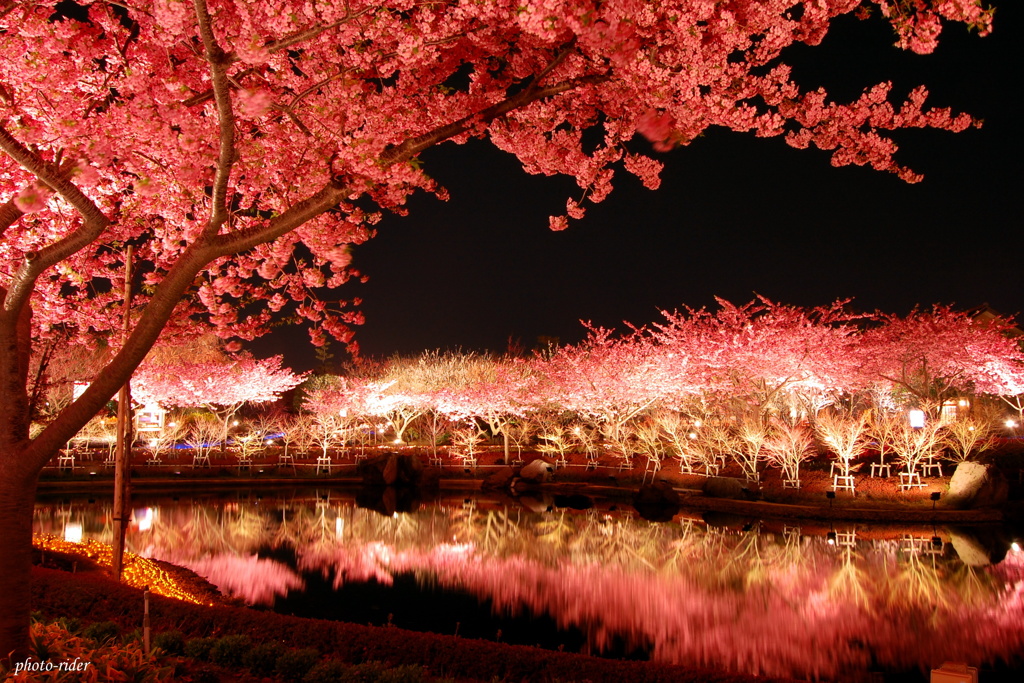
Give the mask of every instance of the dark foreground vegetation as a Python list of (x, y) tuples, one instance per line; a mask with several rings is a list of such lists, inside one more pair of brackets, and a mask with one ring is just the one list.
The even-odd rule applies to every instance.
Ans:
[[(407, 631), (392, 627), (374, 627), (293, 617), (228, 605), (201, 606), (153, 595), (150, 602), (154, 644), (167, 654), (144, 680), (209, 681), (339, 681), (397, 683), (424, 681), (522, 681), (663, 682), (712, 681), (727, 682), (776, 680), (645, 662), (613, 660), (479, 640)], [(98, 639), (116, 639), (131, 646), (143, 619), (143, 596), (140, 590), (117, 584), (99, 571), (70, 572), (35, 566), (33, 571), (32, 598), (38, 619), (56, 620), (70, 631)], [(50, 558), (49, 564), (62, 564), (61, 558)]]

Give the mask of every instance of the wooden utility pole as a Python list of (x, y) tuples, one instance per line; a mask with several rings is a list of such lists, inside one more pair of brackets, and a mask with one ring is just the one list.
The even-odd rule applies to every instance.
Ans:
[[(115, 472), (113, 514), (114, 528), (114, 542), (112, 570), (115, 579), (120, 581), (122, 577), (124, 552), (127, 527), (130, 520), (130, 510), (129, 505), (130, 463), (132, 431), (131, 426), (130, 379), (121, 387), (118, 397), (116, 432)], [(124, 304), (124, 339), (128, 338), (130, 329), (131, 289), (133, 248), (128, 244), (125, 261)]]

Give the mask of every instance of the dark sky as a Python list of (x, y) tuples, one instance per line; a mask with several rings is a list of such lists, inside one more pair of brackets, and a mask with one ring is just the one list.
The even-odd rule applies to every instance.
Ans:
[[(661, 189), (651, 193), (629, 174), (617, 174), (614, 193), (601, 205), (586, 204), (587, 216), (562, 233), (548, 230), (548, 215), (563, 213), (566, 197), (580, 197), (572, 179), (525, 175), (515, 158), (480, 140), (463, 146), (447, 144), (423, 154), (425, 170), (451, 191), (449, 203), (420, 195), (411, 202), (409, 217), (386, 216), (376, 238), (354, 250), (354, 265), (370, 277), (369, 283), (346, 285), (340, 296), (362, 298), (366, 322), (356, 333), (364, 354), (377, 356), (441, 348), (505, 350), (510, 336), (529, 349), (541, 334), (572, 344), (584, 336), (580, 319), (620, 329), (624, 320), (641, 325), (658, 319), (658, 309), (711, 306), (716, 295), (741, 304), (758, 293), (780, 302), (811, 306), (853, 296), (856, 307), (904, 313), (916, 304), (946, 303), (969, 308), (985, 302), (1009, 315), (1024, 308), (1020, 293), (1021, 139), (1019, 117), (1008, 102), (1020, 92), (1019, 51), (1021, 12), (1016, 3), (999, 3), (994, 33), (982, 40), (959, 25), (947, 27), (937, 53), (923, 57), (892, 48), (893, 35), (884, 23), (843, 17), (819, 48), (798, 47), (787, 59), (803, 88), (824, 86), (837, 101), (847, 101), (877, 82), (891, 79), (900, 98), (919, 83), (929, 86), (933, 106), (951, 106), (984, 119), (984, 128), (957, 134), (913, 130), (898, 134), (899, 161), (926, 175), (922, 183), (910, 186), (892, 175), (858, 167), (831, 168), (827, 152), (791, 149), (780, 139), (759, 139), (716, 128), (690, 145), (657, 157), (666, 163)], [(314, 366), (312, 349), (286, 329), (251, 347), (259, 355), (287, 348), (287, 362), (297, 370)], [(634, 150), (648, 147), (637, 138)]]

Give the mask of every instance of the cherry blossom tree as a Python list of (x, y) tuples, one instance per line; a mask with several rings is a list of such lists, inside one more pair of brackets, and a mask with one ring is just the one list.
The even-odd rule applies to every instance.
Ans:
[(449, 373), (445, 386), (434, 391), (432, 399), (435, 409), (454, 422), (479, 419), (486, 424), (491, 434), (502, 436), (505, 463), (511, 460), (510, 448), (514, 421), (523, 419), (528, 412), (536, 408), (535, 389), (539, 381), (533, 365), (518, 359), (506, 357), (496, 358), (484, 355), (469, 354), (463, 356), (456, 372)]
[[(361, 317), (352, 306), (325, 304), (316, 291), (361, 276), (350, 265), (349, 246), (371, 238), (378, 208), (404, 213), (408, 196), (419, 188), (446, 197), (418, 164), (419, 153), (443, 142), (483, 136), (519, 158), (527, 172), (571, 175), (592, 203), (604, 200), (620, 167), (656, 189), (661, 163), (627, 145), (638, 132), (658, 150), (691, 143), (711, 126), (785, 139), (793, 147), (829, 149), (834, 165), (857, 164), (916, 180), (917, 176), (893, 159), (896, 147), (885, 132), (914, 126), (964, 131), (971, 117), (924, 107), (927, 91), (918, 87), (899, 105), (888, 83), (869, 85), (853, 103), (832, 103), (824, 90), (803, 91), (781, 58), (793, 43), (818, 44), (835, 17), (858, 9), (856, 0), (809, 4), (795, 0), (734, 0), (728, 8), (697, 0), (655, 6), (630, 0), (557, 4), (541, 2), (387, 4), (296, 0), (268, 3), (148, 0), (126, 3), (11, 0), (0, 8), (0, 301), (0, 521), (9, 542), (0, 564), (0, 653), (24, 654), (27, 641), (31, 514), (38, 474), (45, 463), (122, 386), (166, 328), (205, 327), (225, 337), (253, 338), (281, 314), (309, 322), (315, 344), (330, 335), (347, 342)], [(34, 341), (59, 332), (84, 340), (100, 338), (115, 351), (84, 393), (31, 439), (27, 375)], [(992, 13), (972, 3), (922, 0), (911, 5), (875, 0), (903, 47), (922, 53), (934, 50), (942, 19), (968, 23), (987, 34)], [(122, 289), (127, 245), (134, 247), (137, 265), (131, 333), (121, 335)], [(569, 199), (565, 215), (550, 219), (555, 230), (584, 215), (580, 203)], [(583, 142), (588, 130), (599, 132), (597, 148)]]
[(824, 411), (815, 417), (814, 428), (820, 439), (834, 456), (840, 472), (839, 476), (850, 477), (853, 460), (867, 451), (869, 445), (867, 440), (869, 415), (862, 413), (858, 416), (845, 415), (834, 411)]
[(887, 383), (897, 397), (903, 397), (903, 403), (930, 410), (935, 418), (946, 400), (962, 392), (973, 392), (1009, 395), (1020, 385), (1024, 364), (1024, 355), (1014, 340), (1005, 334), (1011, 325), (1005, 320), (976, 321), (966, 313), (944, 306), (935, 306), (929, 311), (916, 310), (904, 317), (889, 314), (880, 316), (882, 324), (865, 332), (859, 343), (862, 371), (867, 378)]
[(245, 403), (263, 403), (278, 400), (282, 394), (300, 385), (305, 375), (296, 375), (282, 365), (282, 355), (260, 360), (244, 354), (233, 356), (223, 356), (209, 360), (191, 361), (179, 356), (173, 360), (143, 363), (134, 376), (132, 385), (135, 398), (145, 403), (155, 403), (167, 407), (205, 407), (219, 416), (222, 424), (221, 443), (226, 442), (231, 419)]
[(992, 446), (993, 421), (982, 417), (969, 416), (962, 419), (956, 419), (944, 425), (943, 434), (943, 442), (947, 459), (955, 463), (967, 462)]
[(801, 463), (814, 456), (812, 433), (804, 424), (792, 424), (779, 420), (775, 420), (764, 445), (769, 461), (779, 466), (782, 471), (783, 487), (800, 488), (800, 482), (799, 471)]
[(629, 425), (630, 421), (638, 417), (679, 386), (673, 383), (674, 377), (664, 374), (664, 355), (638, 330), (624, 337), (616, 337), (611, 329), (591, 328), (587, 338), (579, 344), (560, 347), (548, 358), (536, 359), (537, 373), (542, 379), (537, 386), (539, 404), (575, 413), (581, 417), (595, 422), (605, 442), (611, 444), (615, 454), (627, 464), (631, 462), (633, 429)]
[[(845, 312), (846, 300), (810, 309), (780, 304), (760, 297), (742, 307), (718, 298), (718, 312), (688, 309), (683, 312), (663, 312), (666, 321), (652, 326), (652, 335), (668, 358), (686, 359), (673, 364), (685, 375), (674, 381), (683, 386), (689, 384), (700, 390), (723, 392), (747, 405), (756, 407), (761, 420), (766, 420), (770, 413), (798, 412), (790, 395), (799, 395), (803, 402), (819, 407), (833, 400), (829, 395), (853, 388), (859, 377), (855, 366), (850, 363), (850, 347), (855, 342), (857, 329), (853, 323), (858, 317)], [(797, 415), (786, 415), (790, 420)]]

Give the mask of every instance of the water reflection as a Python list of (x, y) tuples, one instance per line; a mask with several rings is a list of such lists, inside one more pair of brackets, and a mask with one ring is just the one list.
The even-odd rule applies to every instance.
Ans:
[[(388, 585), (399, 575), (412, 574), (423, 584), (466, 591), (504, 613), (549, 614), (562, 628), (576, 628), (586, 634), (586, 649), (597, 654), (617, 644), (649, 651), (651, 659), (768, 675), (847, 680), (868, 679), (871, 671), (924, 671), (950, 660), (985, 666), (1016, 665), (1024, 646), (1024, 553), (1008, 550), (1012, 539), (998, 528), (912, 528), (879, 530), (861, 526), (814, 529), (761, 522), (726, 528), (683, 516), (670, 523), (651, 523), (601, 504), (584, 511), (561, 509), (538, 512), (513, 505), (460, 499), (389, 516), (358, 507), (353, 497), (329, 491), (283, 498), (256, 497), (190, 502), (155, 501), (136, 510), (127, 543), (133, 553), (190, 567), (230, 595), (254, 605), (268, 605), (304, 589), (313, 576), (337, 587), (370, 581)], [(109, 503), (39, 505), (35, 523), (38, 532), (111, 540)]]

